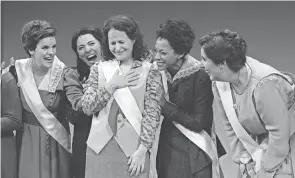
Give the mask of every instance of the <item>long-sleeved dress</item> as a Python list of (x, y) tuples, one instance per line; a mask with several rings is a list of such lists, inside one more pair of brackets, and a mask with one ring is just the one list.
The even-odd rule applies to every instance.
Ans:
[[(212, 127), (213, 115), (212, 108), (213, 96), (211, 88), (211, 82), (209, 77), (199, 64), (196, 59), (190, 57), (186, 59), (183, 65), (173, 78), (170, 75), (166, 70), (166, 75), (168, 79), (168, 85), (169, 101), (166, 102), (162, 108), (162, 113), (164, 117), (161, 128), (158, 150), (157, 161), (157, 170), (159, 178), (178, 178), (182, 177), (189, 178), (211, 178), (212, 176), (211, 158), (200, 148), (191, 141), (171, 122), (174, 121), (180, 124), (190, 130), (199, 133), (204, 129), (210, 136)], [(223, 155), (225, 151), (218, 140), (218, 145), (219, 156)]]
[[(250, 79), (246, 89), (242, 94), (236, 94), (231, 86), (232, 95), (238, 119), (240, 123), (250, 136), (265, 149), (262, 158), (262, 169), (268, 174), (265, 178), (273, 177), (278, 178), (292, 178), (292, 166), (291, 161), (292, 154), (292, 143), (290, 143), (290, 131), (294, 126), (295, 115), (294, 100), (294, 83), (292, 86), (292, 80), (287, 80), (285, 76), (275, 69), (252, 58), (248, 57), (247, 58), (246, 66), (250, 72)], [(214, 111), (218, 117), (222, 122), (230, 143), (230, 150), (233, 156), (232, 158), (235, 163), (239, 164), (241, 156), (246, 153), (248, 153), (246, 149), (235, 133), (226, 115), (221, 101), (220, 94), (216, 87), (216, 82), (213, 83), (214, 103)]]
[(17, 161), (16, 142), (15, 137), (13, 131), (17, 130), (21, 128), (21, 121), (22, 115), (21, 104), (19, 94), (17, 88), (16, 80), (13, 75), (9, 71), (1, 76), (1, 178), (17, 178)]
[[(88, 147), (86, 155), (86, 177), (89, 178), (99, 177), (122, 178), (126, 178), (130, 177), (128, 170), (128, 164), (127, 166), (128, 159), (114, 137), (112, 137), (98, 154)], [(142, 114), (141, 129), (141, 133), (138, 140), (139, 144), (142, 144), (149, 149), (151, 149), (155, 138), (155, 133), (160, 121), (160, 111), (159, 100), (162, 87), (161, 76), (158, 70), (152, 66), (149, 71), (146, 81), (146, 91), (143, 97), (144, 97), (144, 108)], [(102, 110), (107, 104), (112, 97), (105, 88), (104, 84), (98, 82), (100, 77), (98, 69), (100, 64), (98, 63), (92, 66), (90, 74), (85, 86), (85, 92), (82, 101), (83, 110), (87, 113), (96, 113)], [(146, 158), (144, 172), (138, 177), (143, 178), (148, 178), (150, 164), (149, 153)], [(117, 122), (118, 128), (128, 122), (121, 110), (117, 114)], [(142, 65), (142, 61), (134, 61), (133, 65), (131, 70), (141, 70)], [(156, 87), (159, 94), (155, 95), (151, 92)], [(135, 135), (130, 135), (130, 139), (134, 138)]]
[[(67, 118), (71, 123), (74, 127), (72, 143), (72, 150), (71, 169), (72, 177), (75, 178), (84, 178), (85, 176), (86, 156), (86, 152), (87, 146), (86, 142), (88, 138), (91, 126), (92, 116), (87, 116), (86, 114), (69, 109), (71, 110), (67, 116)], [(81, 81), (82, 86), (85, 83), (86, 79), (86, 78)]]
[[(19, 87), (20, 96), (22, 104), (23, 127), (20, 132), (17, 132), (19, 152), (19, 157), (18, 176), (21, 178), (70, 178), (70, 163), (71, 153), (47, 132), (33, 113), (41, 105), (35, 106), (34, 111), (32, 109), (29, 105), (24, 94), (23, 88)], [(38, 87), (38, 93), (45, 107), (58, 121), (67, 132), (68, 136), (67, 145), (70, 145), (70, 138), (69, 123), (66, 119), (66, 104), (69, 102), (74, 109), (78, 111), (81, 107), (80, 100), (83, 94), (83, 90), (78, 78), (78, 74), (72, 69), (65, 67), (54, 70), (52, 66), (52, 71), (47, 73), (43, 80)], [(49, 85), (42, 86), (42, 84), (47, 77), (49, 77)], [(31, 75), (31, 69), (25, 69), (29, 72), (25, 75)], [(57, 89), (48, 91), (52, 87)], [(19, 80), (21, 76), (17, 73)], [(56, 134), (60, 134), (58, 130)]]

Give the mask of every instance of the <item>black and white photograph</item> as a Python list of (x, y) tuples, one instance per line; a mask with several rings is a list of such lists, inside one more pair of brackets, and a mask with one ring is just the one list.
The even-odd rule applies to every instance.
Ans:
[(295, 1), (115, 1), (1, 1), (1, 51), (1, 178), (295, 178)]

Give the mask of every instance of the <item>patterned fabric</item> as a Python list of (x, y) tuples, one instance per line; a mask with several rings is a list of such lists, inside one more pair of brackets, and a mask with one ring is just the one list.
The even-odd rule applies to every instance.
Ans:
[[(147, 80), (146, 88), (147, 87), (145, 95), (144, 107), (142, 125), (141, 133), (140, 138), (140, 142), (144, 145), (149, 149), (153, 148), (152, 147), (153, 142), (155, 139), (155, 134), (160, 122), (161, 109), (159, 103), (160, 95), (163, 91), (162, 92), (163, 89), (161, 79), (161, 75), (154, 65), (152, 65)], [(158, 94), (152, 94), (152, 89), (156, 87), (157, 93)]]
[(89, 77), (83, 86), (84, 90), (84, 94), (81, 100), (82, 102), (82, 106), (84, 113), (90, 115), (94, 114), (98, 112), (104, 107), (105, 107), (111, 96), (105, 88), (106, 87), (102, 84), (98, 84), (99, 77), (98, 73), (98, 68), (99, 62), (97, 62), (91, 67)]
[[(152, 66), (149, 72), (148, 79), (147, 77), (146, 92), (144, 102), (144, 107), (142, 123), (141, 129), (140, 142), (144, 145), (149, 149), (150, 149), (155, 138), (155, 132), (159, 125), (160, 121), (160, 108), (159, 103), (160, 95), (162, 88), (161, 76), (159, 71), (157, 70), (155, 66)], [(102, 108), (106, 106), (107, 102), (111, 99), (111, 96), (105, 88), (105, 84), (102, 83), (98, 83), (99, 75), (99, 62), (92, 66), (89, 77), (84, 86), (83, 84), (85, 93), (81, 100), (82, 100), (82, 107), (84, 112), (88, 114), (93, 114), (99, 112)], [(142, 67), (141, 61), (134, 61), (132, 68)], [(154, 87), (159, 91), (157, 95), (151, 94)], [(119, 112), (122, 114), (122, 111)]]

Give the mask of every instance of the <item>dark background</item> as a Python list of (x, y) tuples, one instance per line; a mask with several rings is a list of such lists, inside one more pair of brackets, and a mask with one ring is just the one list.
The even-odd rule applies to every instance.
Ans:
[[(139, 22), (139, 25), (149, 48), (153, 48), (155, 43), (155, 32), (159, 24), (170, 18), (174, 18), (187, 20), (195, 30), (196, 38), (195, 45), (190, 54), (200, 60), (200, 48), (197, 41), (199, 38), (208, 32), (226, 28), (239, 32), (240, 35), (244, 37), (248, 45), (248, 55), (261, 61), (269, 64), (280, 70), (286, 70), (295, 73), (295, 38), (294, 34), (295, 30), (295, 2), (234, 2), (236, 1), (222, 2), (218, 1), (202, 2), (186, 1), (188, 2), (166, 1), (161, 2), (153, 1), (141, 2), (131, 1), (127, 2), (119, 1), (113, 1), (109, 2), (103, 1), (98, 2), (92, 1), (83, 2), (75, 1), (68, 1), (60, 2), (56, 1), (44, 2), (15, 2), (1, 1), (1, 61), (8, 61), (11, 56), (17, 59), (27, 57), (21, 43), (20, 32), (21, 28), (27, 21), (37, 19), (50, 21), (58, 30), (57, 39), (57, 56), (69, 66), (76, 66), (76, 57), (71, 48), (71, 36), (79, 28), (90, 25), (96, 26), (102, 29), (104, 21), (112, 15), (123, 14), (129, 15)], [(226, 178), (236, 177), (237, 167), (230, 161), (230, 155), (221, 158), (222, 167), (225, 173)], [(219, 121), (217, 120), (217, 127), (218, 133), (228, 150), (228, 143)]]

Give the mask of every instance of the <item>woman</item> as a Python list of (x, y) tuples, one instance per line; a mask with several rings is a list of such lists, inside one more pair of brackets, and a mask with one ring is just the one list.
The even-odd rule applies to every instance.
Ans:
[(65, 66), (65, 64), (56, 57), (56, 30), (48, 21), (34, 20), (25, 24), (21, 32), (22, 42), (25, 50), (30, 58), (16, 60), (15, 66), (22, 106), (23, 129), (18, 134), (19, 144), (19, 159), (18, 176), (22, 178), (30, 178), (34, 177), (47, 178), (70, 178), (70, 162), (71, 150), (69, 128), (69, 124), (65, 117), (66, 113), (65, 107), (68, 101), (74, 110), (82, 112), (80, 100), (83, 94), (82, 87), (79, 82), (78, 74), (73, 70)]
[(82, 104), (84, 112), (88, 114), (95, 114), (93, 118), (89, 137), (87, 142), (88, 146), (86, 157), (86, 178), (99, 177), (124, 178), (133, 177), (148, 178), (150, 162), (149, 158), (155, 135), (156, 129), (158, 128), (160, 119), (159, 94), (152, 95), (151, 87), (156, 88), (161, 94), (161, 74), (149, 62), (145, 61), (145, 57), (149, 55), (145, 45), (137, 23), (130, 17), (119, 15), (110, 18), (105, 22), (103, 31), (104, 35), (103, 52), (106, 61), (94, 64), (91, 68), (90, 75), (85, 85), (85, 93), (82, 99)]
[[(160, 25), (157, 31), (157, 38), (155, 46), (155, 60), (159, 69), (165, 71), (163, 79), (167, 78), (168, 82), (167, 90), (169, 94), (169, 101), (166, 100), (164, 92), (161, 96), (160, 103), (162, 109), (162, 113), (164, 117), (161, 127), (157, 159), (157, 173), (160, 178), (177, 178), (181, 177), (192, 178), (204, 178), (219, 177), (218, 157), (214, 141), (211, 137), (211, 132), (213, 119), (212, 106), (213, 96), (211, 88), (211, 82), (204, 69), (201, 68), (201, 63), (189, 54), (194, 42), (195, 36), (192, 29), (186, 21), (171, 19)], [(212, 144), (214, 155), (210, 155), (209, 151), (200, 146), (207, 143)], [(202, 143), (194, 138), (189, 137), (192, 134), (203, 138), (207, 141)], [(214, 170), (212, 170), (212, 158), (214, 158)]]
[[(79, 74), (79, 79), (82, 85), (87, 80), (90, 72), (90, 68), (93, 64), (101, 59), (101, 54), (102, 34), (101, 30), (95, 27), (85, 27), (79, 30), (73, 35), (72, 40), (72, 50), (76, 53), (77, 59), (77, 70)], [(92, 116), (88, 116), (84, 114), (79, 114), (79, 112), (71, 112), (67, 117), (74, 126), (73, 140), (72, 145), (72, 155), (71, 166), (72, 164), (71, 171), (72, 175), (73, 173), (73, 178), (85, 178), (86, 151), (87, 146), (86, 141), (87, 141), (91, 125)]]
[(214, 103), (214, 112), (222, 121), (230, 143), (230, 150), (232, 153), (234, 162), (240, 165), (241, 175), (238, 177), (249, 177), (268, 178), (272, 177), (279, 178), (290, 178), (294, 176), (292, 169), (292, 162), (294, 166), (294, 136), (292, 136), (295, 126), (294, 121), (295, 117), (294, 98), (294, 83), (290, 77), (282, 73), (270, 66), (245, 55), (247, 47), (245, 40), (236, 33), (229, 30), (224, 30), (219, 32), (213, 32), (207, 35), (203, 36), (200, 40), (202, 60), (208, 73), (213, 81)]
[(21, 112), (21, 106), (20, 99), (15, 78), (9, 71), (2, 74), (2, 70), (1, 73), (1, 129), (1, 178), (17, 178), (17, 161), (16, 142), (15, 137), (13, 131), (19, 130), (21, 127), (21, 121), (22, 117)]

